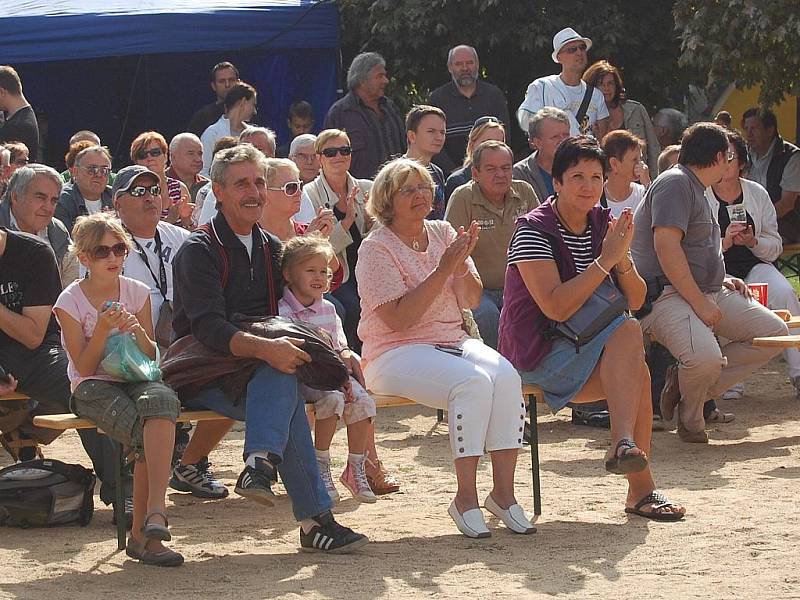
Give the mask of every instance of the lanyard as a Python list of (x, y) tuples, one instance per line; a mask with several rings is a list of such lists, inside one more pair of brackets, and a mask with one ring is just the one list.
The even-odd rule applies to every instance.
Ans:
[(167, 300), (166, 296), (167, 290), (167, 280), (162, 251), (162, 245), (160, 235), (156, 228), (155, 235), (155, 252), (159, 262), (159, 274), (157, 278), (151, 267), (145, 251), (136, 239), (131, 235), (137, 252), (157, 286), (161, 294), (165, 301)]

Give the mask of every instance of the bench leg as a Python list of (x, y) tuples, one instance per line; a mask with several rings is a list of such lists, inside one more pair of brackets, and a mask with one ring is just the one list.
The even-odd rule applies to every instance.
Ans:
[(126, 522), (124, 502), (125, 493), (123, 479), (125, 463), (122, 445), (113, 441), (114, 453), (115, 475), (115, 488), (114, 515), (116, 523), (118, 548), (120, 550), (126, 549)]
[(533, 496), (534, 502), (534, 514), (538, 516), (541, 515), (540, 467), (539, 469), (538, 434), (537, 403), (536, 395), (532, 394), (528, 396), (529, 403), (530, 425), (531, 437), (530, 441)]
[(444, 413), (443, 409), (437, 409), (437, 424), (443, 422), (444, 420)]

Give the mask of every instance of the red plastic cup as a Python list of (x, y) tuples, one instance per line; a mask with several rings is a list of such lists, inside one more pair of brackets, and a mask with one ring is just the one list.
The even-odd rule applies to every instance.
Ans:
[(752, 284), (748, 284), (748, 288), (749, 288), (755, 300), (764, 306), (768, 307), (768, 283), (754, 283)]

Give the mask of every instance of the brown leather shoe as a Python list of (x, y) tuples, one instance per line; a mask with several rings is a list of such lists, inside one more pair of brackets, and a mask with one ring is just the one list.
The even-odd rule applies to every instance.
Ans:
[(681, 399), (678, 376), (678, 364), (673, 364), (668, 367), (665, 376), (665, 382), (661, 393), (659, 402), (662, 416), (665, 421), (673, 421), (675, 410)]
[(366, 474), (369, 485), (375, 495), (383, 495), (400, 491), (400, 484), (384, 467), (380, 460), (373, 461), (369, 458), (366, 459), (367, 465)]
[(688, 443), (703, 443), (707, 444), (709, 440), (708, 436), (705, 430), (698, 431), (696, 432), (687, 430), (682, 423), (679, 423), (678, 428), (678, 434), (681, 440)]

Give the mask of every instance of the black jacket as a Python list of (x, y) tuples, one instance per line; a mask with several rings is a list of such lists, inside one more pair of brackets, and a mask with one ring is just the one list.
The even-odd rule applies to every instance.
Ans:
[(253, 239), (252, 260), (248, 255), (247, 250), (230, 228), (223, 213), (219, 212), (208, 225), (193, 232), (177, 253), (173, 262), (174, 293), (173, 328), (177, 339), (192, 333), (202, 344), (225, 355), (230, 353), (230, 340), (240, 329), (231, 322), (231, 316), (236, 313), (252, 317), (277, 315), (277, 302), (282, 293), (283, 287), (280, 264), (281, 242), (274, 236), (255, 225), (252, 231)]

